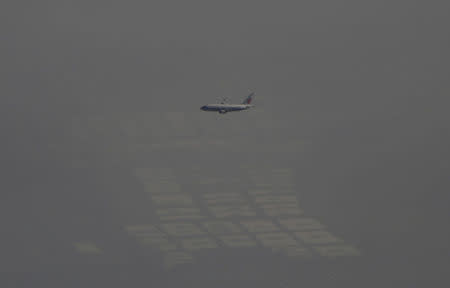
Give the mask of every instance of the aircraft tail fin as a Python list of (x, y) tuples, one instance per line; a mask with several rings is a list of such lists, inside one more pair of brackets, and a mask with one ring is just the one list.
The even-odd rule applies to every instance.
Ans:
[(251, 94), (247, 96), (247, 97), (242, 103), (242, 104), (246, 104), (247, 105), (251, 104), (251, 103), (253, 99), (253, 97), (255, 93), (252, 92)]

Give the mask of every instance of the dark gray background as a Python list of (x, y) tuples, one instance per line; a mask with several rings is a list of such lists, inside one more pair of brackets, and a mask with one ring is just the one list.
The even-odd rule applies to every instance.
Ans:
[[(4, 287), (423, 287), (445, 287), (449, 285), (449, 153), (448, 104), (450, 67), (449, 6), (448, 1), (233, 1), (55, 1), (1, 2), (1, 41), (1, 166), (2, 171), (0, 213), (0, 284)], [(301, 261), (275, 256), (266, 251), (252, 250), (237, 253), (211, 252), (195, 263), (173, 271), (164, 271), (158, 260), (124, 249), (116, 258), (86, 259), (74, 253), (72, 243), (87, 235), (95, 239), (112, 239), (104, 245), (129, 247), (119, 230), (140, 202), (141, 189), (133, 176), (135, 165), (147, 162), (182, 168), (194, 163), (206, 170), (219, 166), (225, 175), (243, 159), (248, 163), (281, 164), (294, 169), (299, 198), (303, 209), (326, 224), (339, 235), (362, 250), (362, 256), (348, 259)], [(119, 133), (117, 127), (123, 121), (152, 111), (186, 113), (188, 119), (197, 119), (187, 135), (167, 134), (165, 139), (216, 139), (243, 142), (234, 150), (205, 145), (194, 151), (167, 147), (162, 153), (132, 154), (120, 153), (130, 140)], [(227, 96), (237, 103), (250, 91), (257, 93), (255, 110), (220, 117), (199, 111), (199, 107)], [(82, 142), (74, 135), (74, 120), (94, 118), (107, 119), (102, 132), (86, 132)], [(285, 152), (278, 143), (296, 141), (306, 144), (295, 152)], [(272, 141), (270, 154), (253, 149), (261, 140)], [(151, 130), (142, 142), (149, 145), (161, 140), (151, 136)], [(160, 130), (170, 129), (168, 122), (160, 122)], [(240, 127), (239, 135), (229, 127)], [(262, 125), (277, 122), (278, 126)]]

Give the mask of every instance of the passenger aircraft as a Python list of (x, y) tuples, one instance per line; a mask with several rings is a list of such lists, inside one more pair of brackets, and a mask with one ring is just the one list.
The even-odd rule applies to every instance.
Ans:
[(210, 104), (202, 106), (200, 109), (204, 111), (218, 112), (222, 114), (229, 112), (245, 110), (246, 110), (255, 106), (250, 104), (255, 93), (251, 93), (242, 103), (243, 104), (226, 104), (224, 100), (219, 104)]

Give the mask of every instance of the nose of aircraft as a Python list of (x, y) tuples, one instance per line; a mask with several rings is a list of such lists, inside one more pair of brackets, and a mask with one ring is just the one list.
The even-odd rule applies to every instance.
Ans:
[(205, 110), (206, 106), (202, 106), (201, 108), (200, 106), (200, 110)]

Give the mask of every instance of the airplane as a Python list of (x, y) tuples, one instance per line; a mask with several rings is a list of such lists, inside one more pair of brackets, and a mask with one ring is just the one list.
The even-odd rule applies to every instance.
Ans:
[(255, 106), (250, 104), (253, 98), (254, 94), (255, 93), (251, 93), (251, 94), (247, 96), (245, 100), (240, 104), (226, 104), (224, 99), (220, 104), (211, 104), (205, 105), (200, 108), (202, 111), (219, 112), (220, 114), (224, 114), (228, 112), (231, 112), (245, 110), (246, 110), (251, 108)]

